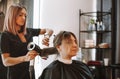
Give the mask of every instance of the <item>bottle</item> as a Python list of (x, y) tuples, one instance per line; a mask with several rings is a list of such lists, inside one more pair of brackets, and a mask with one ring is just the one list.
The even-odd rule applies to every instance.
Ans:
[(92, 31), (95, 31), (96, 29), (95, 24), (92, 24)]
[(105, 26), (103, 22), (101, 20), (100, 25), (99, 29), (102, 31), (105, 31)]
[(97, 24), (97, 31), (100, 31), (100, 25), (98, 21)]
[(101, 21), (99, 26), (99, 30), (102, 31), (103, 30), (102, 21)]
[(102, 31), (106, 31), (104, 30), (106, 29), (104, 23), (102, 23)]
[(92, 25), (93, 24), (89, 23), (88, 30), (91, 31), (92, 29)]
[(95, 24), (95, 20), (94, 19), (90, 19), (90, 22), (88, 28), (89, 31), (93, 31), (96, 30)]

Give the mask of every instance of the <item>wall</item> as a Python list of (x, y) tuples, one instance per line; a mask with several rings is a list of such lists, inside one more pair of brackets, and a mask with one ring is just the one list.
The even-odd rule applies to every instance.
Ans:
[[(93, 1), (95, 0), (41, 0), (42, 5), (41, 8), (41, 19), (40, 17), (41, 21), (40, 19), (41, 25), (41, 27), (48, 27), (53, 29), (55, 34), (61, 30), (68, 30), (74, 32), (77, 37), (79, 36), (79, 9), (82, 9), (82, 11), (93, 11)], [(85, 3), (87, 2), (88, 4)], [(96, 7), (95, 5), (94, 7)]]

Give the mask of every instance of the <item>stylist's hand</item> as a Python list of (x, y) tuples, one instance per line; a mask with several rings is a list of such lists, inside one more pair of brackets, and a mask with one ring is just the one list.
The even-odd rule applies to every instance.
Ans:
[(34, 59), (38, 54), (36, 51), (32, 50), (28, 52), (25, 57), (25, 61), (29, 61)]
[(44, 37), (42, 40), (42, 44), (46, 46), (49, 46), (49, 37), (45, 36)]

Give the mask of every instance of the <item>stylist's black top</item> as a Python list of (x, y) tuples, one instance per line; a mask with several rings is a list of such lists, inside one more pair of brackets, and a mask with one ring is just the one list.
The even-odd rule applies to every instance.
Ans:
[[(7, 79), (7, 69), (3, 64), (1, 54), (0, 55), (0, 79)], [(0, 54), (1, 52), (1, 32), (0, 34)]]
[[(13, 35), (12, 33), (8, 32), (3, 32), (1, 38), (1, 47), (2, 53), (9, 53), (11, 57), (17, 57), (26, 55), (28, 51), (27, 48), (28, 43), (32, 41), (33, 37), (34, 36), (38, 36), (40, 32), (40, 29), (36, 29), (28, 28), (25, 37), (27, 41), (28, 42), (23, 43), (19, 38), (17, 35)], [(29, 62), (24, 62), (13, 66), (9, 66), (8, 68), (8, 72), (7, 76), (8, 78), (6, 79), (30, 79), (29, 70)]]
[(65, 64), (57, 60), (55, 61), (49, 65), (49, 66), (44, 69), (42, 75), (38, 78), (41, 79), (93, 79), (92, 74), (90, 70), (87, 65), (79, 61), (73, 60), (72, 64)]

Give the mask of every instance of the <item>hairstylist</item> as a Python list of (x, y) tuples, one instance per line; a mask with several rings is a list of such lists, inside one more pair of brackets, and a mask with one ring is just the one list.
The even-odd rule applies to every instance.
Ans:
[[(17, 4), (13, 5), (11, 5), (8, 10), (6, 14), (4, 23), (3, 32), (1, 38), (1, 45), (2, 55), (1, 53), (3, 64), (8, 68), (7, 75), (7, 79), (30, 79), (29, 66), (29, 61), (34, 59), (36, 55), (38, 55), (39, 54), (35, 51), (34, 50), (28, 51), (27, 48), (28, 43), (32, 41), (32, 39), (34, 36), (38, 36), (44, 34), (51, 36), (53, 32), (53, 30), (49, 29), (38, 29), (26, 28), (26, 21), (27, 15), (26, 8), (24, 6)], [(44, 37), (42, 41), (42, 44), (47, 45), (49, 45), (49, 39), (45, 37)]]

